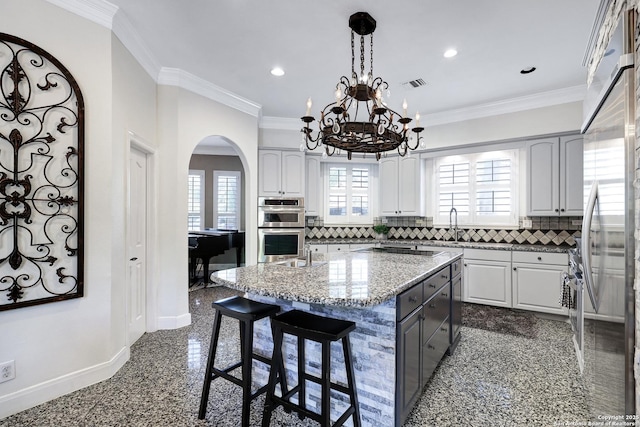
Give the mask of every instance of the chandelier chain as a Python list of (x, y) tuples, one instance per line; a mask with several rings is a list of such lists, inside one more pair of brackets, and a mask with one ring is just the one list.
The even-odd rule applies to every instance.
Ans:
[(357, 77), (355, 74), (355, 56), (354, 37), (354, 32), (352, 29), (351, 34), (351, 46), (352, 56), (351, 54), (352, 60), (352, 77)]
[(372, 77), (373, 75), (373, 33), (371, 33), (370, 36), (370, 73)]
[(360, 61), (361, 75), (364, 79), (365, 74), (364, 73), (364, 37), (362, 34), (360, 37), (361, 50), (360, 57)]

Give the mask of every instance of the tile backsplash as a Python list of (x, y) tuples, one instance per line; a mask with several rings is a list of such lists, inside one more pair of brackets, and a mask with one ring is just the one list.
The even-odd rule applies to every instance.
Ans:
[[(499, 243), (534, 244), (562, 246), (575, 244), (575, 238), (580, 236), (580, 227), (581, 217), (550, 218), (546, 217), (526, 217), (520, 219), (520, 229), (503, 229), (491, 227), (484, 228), (476, 227), (471, 228), (459, 227), (461, 234), (458, 240), (476, 242)], [(432, 218), (424, 217), (388, 217), (385, 222), (390, 229), (388, 239), (436, 240), (449, 241), (454, 240), (453, 233), (449, 228), (434, 227)], [(375, 233), (372, 226), (325, 226), (321, 220), (307, 218), (306, 239), (349, 238), (375, 238)], [(521, 225), (527, 221), (531, 221), (531, 227), (526, 228)], [(377, 218), (375, 224), (382, 223), (382, 218)]]

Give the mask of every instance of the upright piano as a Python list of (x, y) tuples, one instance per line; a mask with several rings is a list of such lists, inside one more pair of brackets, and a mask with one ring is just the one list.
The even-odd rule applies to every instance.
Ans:
[(212, 257), (224, 254), (229, 249), (235, 248), (236, 252), (236, 264), (240, 268), (242, 254), (245, 243), (245, 232), (236, 230), (205, 229), (198, 231), (190, 231), (188, 236), (189, 244), (189, 268), (190, 284), (197, 281), (196, 273), (197, 269), (198, 261), (202, 262), (204, 275), (204, 282), (209, 283), (209, 263)]

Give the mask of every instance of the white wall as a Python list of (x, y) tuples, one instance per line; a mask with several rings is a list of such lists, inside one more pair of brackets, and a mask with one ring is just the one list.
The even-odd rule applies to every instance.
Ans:
[[(128, 346), (128, 334), (122, 332), (127, 330), (126, 309), (128, 259), (127, 252), (127, 210), (128, 200), (127, 187), (131, 132), (135, 135), (136, 140), (142, 142), (151, 149), (157, 149), (156, 126), (156, 83), (145, 71), (116, 36), (112, 35), (113, 93), (112, 113), (113, 117), (113, 131), (111, 144), (113, 160), (112, 172), (111, 215), (113, 222), (114, 235), (119, 237), (113, 239), (111, 247), (112, 270), (111, 329), (114, 345), (111, 351)], [(154, 261), (155, 249), (148, 244), (147, 264), (148, 296), (154, 298), (157, 269)], [(150, 301), (147, 308), (148, 320), (148, 332), (156, 329), (156, 301)], [(148, 238), (150, 243), (156, 242), (155, 212), (151, 211), (147, 220), (150, 230)]]
[(426, 150), (453, 146), (520, 138), (541, 135), (552, 134), (580, 130), (582, 122), (582, 102), (577, 102), (569, 103), (523, 111), (440, 125), (431, 127), (427, 125), (423, 134), (427, 145)]
[(112, 99), (111, 32), (106, 29), (43, 1), (0, 0), (0, 27), (2, 31), (20, 37), (38, 45), (60, 60), (75, 77), (84, 96), (86, 128), (85, 141), (85, 296), (78, 299), (7, 311), (0, 313), (0, 361), (15, 360), (16, 379), (0, 384), (0, 418), (75, 389), (80, 385), (98, 381), (111, 376), (128, 357), (128, 351), (122, 346), (121, 331), (114, 331), (112, 325), (112, 282), (115, 267), (112, 263), (113, 241), (121, 238), (122, 230), (115, 228), (112, 213), (113, 194)]
[[(575, 131), (580, 130), (582, 123), (582, 102), (573, 102), (552, 106), (467, 120), (432, 126), (428, 124), (429, 120), (428, 116), (422, 120), (426, 123), (425, 130), (422, 134), (427, 148), (417, 150), (421, 152), (464, 145), (500, 141), (535, 136)], [(289, 129), (273, 129), (269, 128), (260, 130), (260, 148), (281, 148), (298, 149), (303, 140), (301, 131), (302, 121), (299, 128)], [(314, 134), (316, 135), (317, 122), (315, 122)]]
[[(214, 101), (175, 86), (159, 85), (158, 90), (158, 117), (159, 167), (162, 172), (159, 182), (160, 191), (158, 208), (160, 213), (158, 243), (158, 302), (159, 328), (178, 327), (189, 323), (187, 292), (181, 287), (176, 287), (176, 283), (184, 283), (187, 277), (188, 266), (187, 229), (187, 180), (190, 157), (197, 144), (206, 137), (216, 135), (225, 137), (237, 150), (243, 165), (248, 185), (244, 197), (246, 215), (246, 264), (256, 264), (257, 258), (257, 172), (258, 119)], [(175, 245), (182, 240), (185, 245)]]

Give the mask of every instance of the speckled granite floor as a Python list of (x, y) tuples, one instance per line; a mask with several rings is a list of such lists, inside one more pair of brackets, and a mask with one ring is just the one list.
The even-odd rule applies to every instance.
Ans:
[[(585, 396), (570, 339), (569, 324), (550, 320), (536, 319), (526, 327), (535, 339), (466, 326), (462, 330), (462, 339), (454, 355), (444, 359), (404, 427), (493, 426), (552, 426), (586, 421)], [(202, 421), (196, 419), (212, 323), (211, 301), (234, 294), (226, 288), (209, 288), (191, 291), (190, 298), (193, 325), (179, 330), (161, 331), (144, 335), (132, 348), (130, 361), (111, 379), (1, 420), (0, 427), (51, 426), (59, 427), (74, 426), (202, 426), (237, 427), (239, 423), (241, 394), (238, 387), (219, 380), (213, 383), (207, 417)], [(231, 360), (238, 354), (237, 323), (230, 320), (222, 324), (220, 354)], [(316, 426), (312, 421), (301, 422), (294, 416), (277, 411), (272, 419), (273, 426)], [(259, 426), (263, 398), (259, 397), (252, 406), (252, 425)], [(498, 316), (506, 312), (498, 310)], [(464, 309), (475, 310), (473, 306)]]

